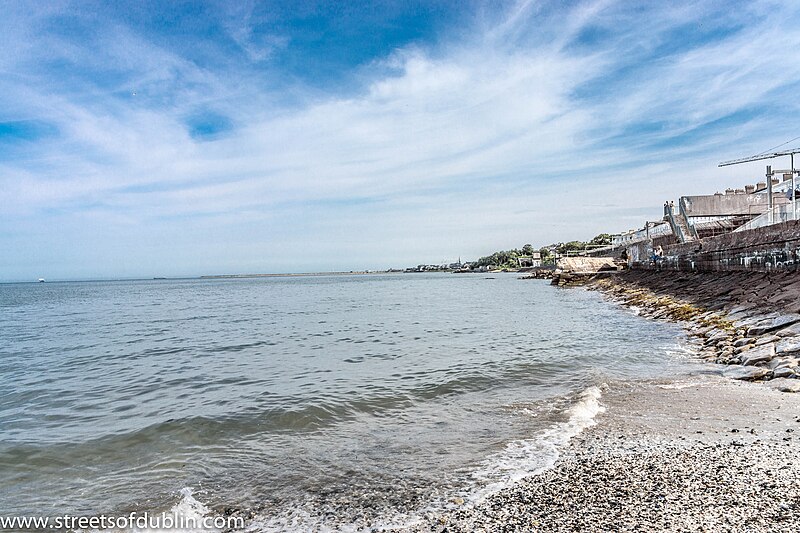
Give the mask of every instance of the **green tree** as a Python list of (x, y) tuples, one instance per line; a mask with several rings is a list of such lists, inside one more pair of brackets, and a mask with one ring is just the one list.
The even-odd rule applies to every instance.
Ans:
[(492, 266), (499, 268), (518, 268), (518, 263), (517, 259), (520, 255), (524, 255), (520, 250), (514, 249), (506, 250), (498, 251), (488, 256), (479, 258), (476, 262), (476, 266), (480, 267), (483, 266), (487, 267)]
[(611, 235), (607, 233), (601, 233), (589, 241), (589, 245), (611, 245)]
[(586, 248), (586, 243), (582, 241), (568, 241), (570, 242), (560, 244), (557, 249), (557, 253), (564, 255), (568, 254), (569, 252), (582, 251)]

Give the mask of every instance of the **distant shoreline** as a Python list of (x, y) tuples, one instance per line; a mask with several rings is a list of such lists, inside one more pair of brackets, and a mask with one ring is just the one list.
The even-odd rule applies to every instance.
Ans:
[[(530, 268), (512, 270), (508, 269), (502, 270), (489, 270), (485, 271), (475, 270), (468, 271), (452, 270), (424, 270), (420, 271), (416, 270), (375, 270), (353, 271), (318, 272), (300, 273), (276, 273), (254, 274), (233, 274), (203, 275), (196, 278), (184, 278), (187, 279), (229, 279), (252, 278), (275, 277), (296, 277), (329, 276), (364, 275), (387, 274), (409, 274), (432, 273), (454, 273), (458, 274), (463, 273), (475, 274), (520, 273), (531, 271)], [(152, 278), (155, 279), (178, 279), (176, 278)]]
[[(378, 271), (373, 271), (368, 271), (317, 272), (305, 273), (278, 273), (256, 274), (231, 274), (209, 275), (199, 276), (199, 279), (228, 279), (251, 278), (274, 277), (299, 277), (322, 276), (362, 275), (393, 273), (400, 273), (402, 272)], [(166, 278), (153, 278), (156, 279), (168, 279)]]
[[(408, 274), (431, 273), (454, 273), (459, 274), (466, 273), (473, 274), (500, 273), (504, 272), (511, 273), (523, 273), (532, 270), (531, 268), (523, 268), (519, 269), (489, 270), (453, 270), (449, 269), (435, 270), (398, 269), (380, 270), (371, 270), (316, 272), (288, 273), (256, 273), (234, 274), (217, 274), (194, 276), (163, 276), (120, 278), (61, 279), (56, 278), (45, 282), (47, 283), (75, 283), (108, 282), (155, 281), (199, 280), (265, 278), (280, 277), (303, 277), (326, 276), (368, 275), (385, 274)], [(35, 284), (44, 282), (34, 279), (29, 280), (0, 280), (0, 284)]]
[[(371, 271), (325, 272), (297, 273), (242, 274), (228, 274), (212, 275), (190, 276), (160, 276), (144, 277), (122, 278), (101, 278), (79, 279), (55, 279), (45, 282), (50, 284), (59, 283), (83, 283), (106, 282), (162, 281), (170, 281), (208, 279), (227, 279), (250, 278), (273, 277), (300, 277), (317, 276), (340, 275), (361, 275), (395, 273), (402, 273), (402, 271)], [(35, 280), (7, 280), (5, 281), (0, 281), (0, 285), (5, 284), (33, 284), (42, 283)]]

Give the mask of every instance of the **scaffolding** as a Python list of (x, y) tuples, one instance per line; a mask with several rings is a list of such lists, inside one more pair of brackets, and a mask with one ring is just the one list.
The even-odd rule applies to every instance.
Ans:
[[(794, 149), (759, 154), (743, 158), (726, 161), (719, 163), (718, 167), (730, 166), (744, 163), (781, 157), (789, 156), (790, 160), (790, 170), (773, 170), (771, 165), (766, 166), (766, 179), (768, 202), (767, 212), (759, 218), (766, 217), (758, 223), (762, 226), (774, 224), (788, 220), (797, 220), (797, 194), (796, 181), (797, 171), (795, 170), (794, 159), (795, 154), (800, 154), (800, 148), (792, 148)], [(774, 176), (783, 174), (791, 174), (791, 190), (790, 203), (791, 207), (788, 211), (775, 209), (773, 194), (773, 180)]]

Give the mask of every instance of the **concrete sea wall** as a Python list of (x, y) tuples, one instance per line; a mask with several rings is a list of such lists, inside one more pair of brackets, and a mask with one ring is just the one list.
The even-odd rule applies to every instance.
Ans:
[(629, 266), (633, 269), (691, 271), (699, 272), (720, 271), (756, 271), (761, 272), (784, 271), (795, 271), (800, 263), (800, 221), (795, 220), (746, 231), (732, 233), (683, 244), (671, 244), (663, 247), (663, 256), (653, 261), (653, 244), (649, 242), (638, 243), (628, 247)]

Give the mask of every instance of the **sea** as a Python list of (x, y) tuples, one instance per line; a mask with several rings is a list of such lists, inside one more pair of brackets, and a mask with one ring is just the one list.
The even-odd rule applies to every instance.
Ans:
[(429, 512), (471, 503), (551, 466), (568, 440), (593, 424), (604, 409), (603, 390), (625, 381), (669, 379), (696, 371), (698, 364), (679, 325), (645, 319), (585, 289), (559, 289), (542, 280), (520, 280), (516, 274), (420, 273), (316, 276), (0, 284), (0, 512), (7, 516), (116, 515), (145, 511), (244, 517), (250, 531), (365, 531), (413, 523)]

